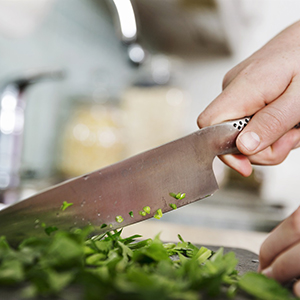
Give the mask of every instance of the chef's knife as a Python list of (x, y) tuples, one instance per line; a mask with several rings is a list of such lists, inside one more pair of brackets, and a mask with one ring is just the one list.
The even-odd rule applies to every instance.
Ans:
[[(11, 244), (16, 244), (23, 239), (32, 236), (45, 236), (45, 227), (55, 227), (59, 230), (69, 230), (73, 228), (82, 228), (89, 225), (94, 227), (95, 232), (100, 233), (126, 226), (152, 217), (160, 210), (164, 213), (172, 210), (169, 204), (175, 204), (179, 207), (207, 197), (219, 189), (212, 168), (212, 162), (217, 155), (233, 153), (238, 153), (235, 142), (240, 131), (245, 127), (249, 120), (248, 118), (224, 123), (204, 128), (187, 136), (135, 156), (115, 164), (57, 185), (0, 211), (0, 235), (5, 235)], [(64, 210), (60, 209), (65, 201), (73, 204)], [(185, 194), (184, 199), (176, 199), (173, 194)], [(147, 212), (145, 217), (145, 206), (150, 208)]]

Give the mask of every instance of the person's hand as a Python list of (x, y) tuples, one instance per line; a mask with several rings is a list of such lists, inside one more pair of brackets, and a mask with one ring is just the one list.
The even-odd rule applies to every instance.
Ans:
[(300, 122), (300, 23), (299, 21), (282, 32), (251, 56), (228, 72), (223, 81), (223, 92), (198, 116), (198, 126), (201, 128), (228, 120), (232, 120), (254, 115), (247, 126), (237, 138), (237, 146), (242, 155), (227, 155), (221, 158), (225, 163), (245, 176), (249, 176), (252, 170), (251, 163), (263, 165), (275, 165), (283, 161), (291, 150), (300, 146), (300, 130), (292, 128)]
[[(294, 213), (273, 230), (261, 246), (259, 258), (260, 264), (259, 271), (260, 271), (267, 276), (273, 278), (282, 283), (287, 282), (295, 278), (299, 278), (300, 272), (300, 206)], [(300, 298), (300, 280), (294, 284), (293, 290), (295, 294)]]

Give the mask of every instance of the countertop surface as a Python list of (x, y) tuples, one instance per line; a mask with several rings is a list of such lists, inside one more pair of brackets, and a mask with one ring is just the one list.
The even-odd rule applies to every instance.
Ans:
[(254, 252), (254, 253), (258, 254), (261, 245), (267, 236), (267, 233), (261, 232), (248, 231), (225, 229), (206, 228), (202, 227), (191, 226), (167, 222), (163, 222), (162, 220), (148, 220), (129, 226), (123, 229), (123, 237), (136, 234), (140, 234), (144, 238), (153, 238), (160, 233), (161, 240), (168, 242), (178, 242), (178, 234), (180, 234), (184, 240), (191, 242), (198, 245), (209, 245), (239, 248)]

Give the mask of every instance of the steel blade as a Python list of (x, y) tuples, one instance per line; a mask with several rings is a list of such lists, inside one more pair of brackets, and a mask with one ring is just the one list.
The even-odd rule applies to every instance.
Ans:
[[(236, 152), (235, 140), (239, 132), (247, 122), (242, 120), (243, 126), (239, 127), (240, 120), (208, 127), (182, 138), (115, 164), (80, 177), (62, 183), (0, 211), (0, 235), (5, 235), (10, 242), (15, 244), (27, 237), (45, 235), (44, 228), (50, 226), (54, 226), (61, 230), (68, 230), (92, 225), (97, 233), (115, 229), (153, 217), (157, 210), (161, 209), (163, 213), (173, 210), (169, 204), (175, 204), (179, 207), (204, 198), (215, 192), (218, 187), (212, 168), (213, 159), (220, 154)], [(186, 193), (185, 199), (180, 200), (176, 199), (169, 194)], [(140, 214), (147, 205), (152, 211), (144, 217)], [(64, 201), (74, 204), (63, 211), (61, 207)], [(124, 221), (119, 223), (115, 217), (121, 216)]]

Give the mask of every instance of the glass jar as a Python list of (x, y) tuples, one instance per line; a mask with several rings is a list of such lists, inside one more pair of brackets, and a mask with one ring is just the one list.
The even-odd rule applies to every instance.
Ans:
[(122, 97), (122, 108), (124, 112), (126, 120), (126, 155), (130, 156), (155, 147), (183, 136), (185, 133), (185, 129), (187, 110), (187, 101), (185, 93), (181, 89), (167, 85), (156, 85), (152, 86), (134, 86), (126, 90)]
[(62, 153), (60, 163), (60, 170), (63, 176), (68, 178), (85, 174), (116, 162), (124, 158), (124, 150), (122, 113), (117, 105), (102, 103), (97, 103), (85, 99), (74, 103), (72, 111), (63, 133), (62, 144)]

